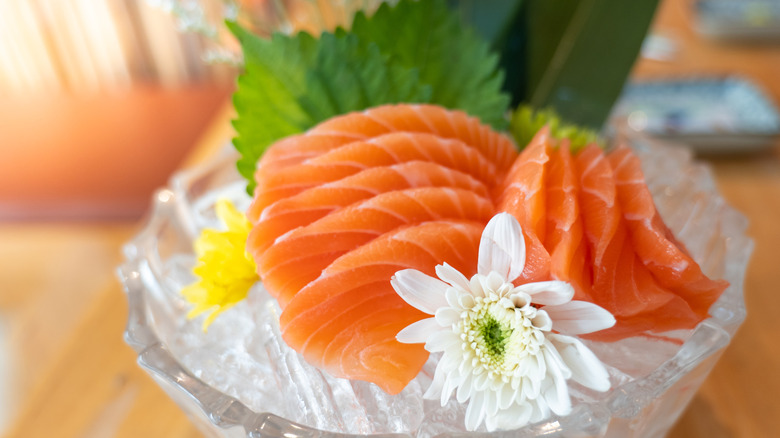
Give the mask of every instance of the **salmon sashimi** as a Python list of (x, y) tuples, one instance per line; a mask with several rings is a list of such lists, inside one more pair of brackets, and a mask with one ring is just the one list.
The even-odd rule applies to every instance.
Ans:
[[(269, 175), (285, 168), (297, 165), (308, 159), (320, 155), (325, 152), (352, 142), (367, 139), (363, 136), (355, 134), (321, 134), (305, 133), (284, 138), (278, 141), (263, 154), (262, 159), (257, 164), (254, 177), (257, 182), (263, 180)], [(264, 208), (252, 204), (247, 211), (247, 218), (254, 224), (258, 219)]]
[(623, 210), (624, 204), (619, 192), (626, 189), (618, 185), (611, 163), (614, 158), (606, 156), (600, 148), (591, 145), (577, 155), (575, 162), (581, 184), (580, 201), (585, 239), (589, 245), (590, 259), (588, 264), (592, 271), (590, 294), (594, 302), (608, 310), (616, 317), (617, 323), (613, 328), (589, 335), (589, 339), (614, 340), (647, 332), (657, 333), (674, 329), (691, 328), (699, 322), (688, 304), (660, 282), (640, 260), (636, 241), (629, 230), (630, 223), (625, 218), (628, 213)]
[[(551, 274), (554, 279), (570, 282), (575, 289), (576, 298), (580, 300), (587, 300), (590, 296), (590, 285), (583, 277), (583, 270), (586, 262), (584, 253), (578, 254), (583, 236), (583, 229), (578, 200), (578, 188), (577, 177), (569, 147), (569, 140), (563, 140), (558, 148), (551, 153), (546, 186), (546, 231), (544, 245), (550, 254), (551, 266)], [(585, 247), (579, 251), (584, 251)]]
[(389, 282), (389, 277), (399, 270), (412, 268), (434, 276), (434, 267), (442, 260), (448, 260), (457, 269), (468, 275), (475, 273), (477, 250), (484, 223), (463, 221), (436, 221), (399, 229), (387, 234), (337, 259), (314, 281), (310, 283), (296, 295), (282, 313), (280, 323), (285, 341), (302, 354), (311, 363), (322, 367), (335, 376), (361, 379), (375, 383), (391, 394), (398, 393), (418, 373), (428, 356), (422, 345), (400, 344), (395, 339), (395, 335), (406, 326), (428, 316), (405, 303), (395, 292)]
[(256, 171), (256, 177), (261, 180), (267, 175), (284, 168), (299, 164), (310, 158), (315, 157), (336, 148), (355, 141), (366, 140), (370, 137), (352, 133), (342, 134), (335, 134), (306, 132), (308, 133), (291, 136), (280, 140), (267, 150), (258, 164)]
[(651, 271), (662, 285), (672, 290), (685, 299), (693, 310), (703, 319), (707, 317), (709, 308), (729, 284), (724, 281), (714, 281), (705, 276), (698, 265), (672, 235), (658, 214), (650, 192), (645, 183), (639, 160), (628, 147), (619, 147), (609, 157), (610, 163), (615, 170), (616, 182), (619, 200), (624, 211), (624, 216), (638, 255), (647, 268)]
[(609, 329), (581, 336), (594, 341), (611, 342), (628, 337), (653, 333), (661, 333), (674, 330), (695, 328), (701, 320), (685, 301), (679, 296), (660, 285), (656, 279), (636, 255), (632, 253), (632, 257), (626, 257), (625, 262), (621, 264), (618, 274), (618, 281), (621, 286), (617, 299), (615, 316), (616, 320), (615, 326)]
[(385, 105), (333, 118), (314, 127), (310, 132), (344, 135), (363, 135), (374, 137), (394, 131), (430, 133), (442, 138), (458, 139), (476, 148), (501, 170), (509, 169), (517, 155), (515, 145), (508, 137), (493, 130), (487, 125), (481, 123), (478, 118), (471, 117), (461, 111), (449, 110), (439, 106), (423, 104), (400, 104), (398, 105)]
[(572, 283), (576, 299), (593, 302), (613, 313), (617, 322), (613, 328), (583, 336), (598, 341), (613, 341), (634, 336), (651, 336), (672, 330), (693, 328), (702, 320), (727, 283), (710, 280), (667, 229), (654, 206), (636, 157), (623, 147), (607, 155), (595, 144), (573, 154), (567, 140), (555, 141), (544, 127), (519, 155), (510, 139), (463, 113), (430, 105), (385, 105), (333, 118), (303, 134), (283, 139), (270, 147), (256, 168), (257, 187), (248, 216), (254, 225), (247, 242), (247, 251), (255, 260), (263, 285), (281, 306), (280, 326), (284, 340), (310, 363), (336, 376), (373, 382), (392, 395), (401, 391), (418, 373), (429, 356), (421, 344), (401, 344), (394, 337), (407, 326), (428, 316), (400, 299), (389, 281), (400, 270), (412, 268), (433, 276), (437, 264), (448, 263), (469, 277), (477, 271), (479, 238), (488, 220), (498, 212), (510, 212), (521, 224), (526, 245), (526, 265), (516, 284), (555, 279)]
[(307, 226), (295, 229), (279, 239), (261, 255), (256, 254), (258, 246), (250, 238), (248, 244), (258, 264), (258, 270), (266, 287), (283, 308), (298, 291), (314, 279), (339, 256), (401, 226), (435, 220), (452, 219), (467, 219), (486, 222), (493, 216), (494, 206), (490, 200), (467, 190), (437, 187), (425, 187), (383, 193), (324, 217)]
[(509, 212), (516, 218), (522, 227), (526, 243), (526, 267), (516, 283), (546, 280), (550, 273), (550, 256), (543, 244), (546, 226), (545, 219), (546, 200), (545, 179), (547, 163), (549, 159), (549, 154), (552, 149), (552, 142), (548, 128), (543, 128), (534, 138), (518, 157), (506, 176), (502, 185), (496, 188), (497, 212)]
[(411, 188), (428, 187), (448, 187), (464, 189), (483, 197), (490, 197), (486, 185), (467, 174), (432, 162), (412, 161), (385, 167), (373, 167), (339, 180), (310, 188), (296, 195), (278, 201), (263, 210), (252, 231), (253, 236), (249, 238), (257, 244), (256, 249), (260, 254), (278, 238), (292, 229), (307, 225), (335, 211), (355, 203), (383, 193)]
[[(658, 307), (670, 298), (648, 294), (637, 296), (635, 288), (631, 287), (633, 279), (630, 274), (633, 270), (635, 256), (625, 223), (622, 219), (613, 172), (605, 155), (601, 149), (595, 146), (589, 146), (578, 155), (576, 163), (581, 185), (580, 198), (585, 235), (589, 244), (591, 257), (588, 265), (593, 267), (591, 295), (594, 301), (611, 312), (616, 317), (634, 315), (644, 310), (650, 310)], [(643, 299), (657, 299), (652, 302), (643, 302)]]
[(333, 182), (372, 167), (386, 166), (411, 161), (430, 161), (468, 174), (492, 188), (498, 179), (498, 171), (495, 165), (482, 155), (477, 149), (458, 140), (440, 138), (430, 134), (414, 134), (397, 132), (380, 136), (363, 142), (354, 142), (330, 151), (297, 166), (286, 168), (263, 179), (259, 179), (251, 209), (264, 209), (276, 201), (292, 196), (314, 186)]
[[(517, 155), (513, 142), (509, 138), (461, 111), (451, 111), (434, 105), (414, 104), (416, 105), (401, 104), (382, 106), (335, 117), (315, 127), (306, 133), (288, 137), (279, 141), (266, 151), (257, 166), (255, 178), (258, 182), (264, 180), (270, 174), (290, 166), (299, 164), (307, 160), (354, 141), (361, 141), (393, 132), (426, 133), (434, 134), (440, 138), (457, 139), (475, 147), (497, 167), (499, 173), (509, 168)], [(253, 204), (248, 211), (248, 218), (254, 223), (266, 205)]]
[(575, 163), (580, 185), (580, 195), (579, 199), (585, 230), (585, 236), (592, 246), (592, 265), (600, 267), (606, 262), (605, 257), (610, 248), (613, 255), (622, 248), (620, 244), (610, 246), (615, 239), (621, 220), (621, 215), (617, 202), (617, 196), (613, 172), (602, 150), (597, 145), (589, 145), (576, 156)]

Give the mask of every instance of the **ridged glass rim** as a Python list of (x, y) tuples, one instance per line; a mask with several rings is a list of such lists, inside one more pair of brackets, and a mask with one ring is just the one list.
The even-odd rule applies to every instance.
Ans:
[[(196, 377), (182, 365), (158, 337), (149, 320), (145, 295), (149, 289), (141, 274), (144, 258), (142, 249), (153, 242), (166, 216), (164, 210), (173, 209), (181, 227), (194, 239), (196, 229), (183, 217), (188, 199), (185, 188), (210, 172), (228, 166), (235, 167), (236, 155), (227, 146), (219, 155), (198, 167), (174, 174), (170, 181), (170, 188), (161, 189), (155, 193), (150, 211), (140, 232), (122, 248), (126, 261), (117, 270), (117, 274), (125, 289), (128, 301), (129, 313), (124, 339), (138, 354), (137, 363), (149, 373), (182, 391), (199, 407), (213, 425), (223, 429), (242, 427), (248, 437), (326, 437), (341, 438), (365, 436), (324, 431), (301, 425), (269, 412), (255, 412), (240, 401), (212, 387)], [(743, 292), (744, 275), (749, 256), (739, 263), (728, 264), (727, 269), (737, 274), (729, 277), (740, 279), (739, 284), (732, 284), (712, 307), (712, 316), (697, 326), (677, 353), (644, 378), (637, 379), (612, 389), (608, 396), (596, 403), (584, 403), (577, 406), (571, 415), (510, 432), (512, 436), (535, 436), (539, 433), (550, 434), (553, 421), (559, 431), (566, 430), (566, 419), (580, 409), (588, 409), (593, 422), (606, 422), (611, 417), (631, 418), (671, 387), (684, 375), (692, 370), (702, 361), (725, 348), (746, 316)], [(728, 205), (718, 192), (710, 170), (705, 164), (694, 162), (689, 152), (684, 157), (686, 168), (696, 168), (696, 185), (720, 206), (721, 219), (729, 223), (734, 231), (725, 235), (729, 240), (726, 258), (731, 259), (740, 254), (751, 254), (754, 242), (745, 234), (748, 223), (746, 218)], [(722, 345), (714, 345), (695, 354), (681, 354), (684, 346), (694, 342), (706, 327), (716, 328), (729, 334), (729, 341)], [(643, 137), (633, 137), (630, 144), (637, 149), (646, 152), (652, 148), (668, 148)], [(632, 390), (646, 387), (645, 383), (660, 380), (666, 383), (654, 387), (650, 392)], [(372, 437), (410, 437), (406, 434), (373, 434)], [(468, 436), (468, 434), (447, 434), (447, 436)], [(500, 432), (484, 436), (501, 436)], [(640, 392), (641, 397), (629, 396)], [(729, 300), (728, 309), (723, 306)]]

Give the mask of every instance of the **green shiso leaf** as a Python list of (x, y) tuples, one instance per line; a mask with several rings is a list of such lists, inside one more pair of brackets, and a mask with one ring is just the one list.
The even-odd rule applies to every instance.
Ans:
[(232, 99), (238, 115), (233, 124), (237, 134), (233, 144), (242, 155), (238, 162), (239, 172), (249, 181), (248, 192), (252, 194), (255, 184), (253, 176), (257, 161), (272, 143), (284, 137), (299, 133), (332, 116), (386, 103), (409, 102), (428, 102), (432, 88), (419, 82), (417, 71), (388, 63), (375, 44), (362, 44), (356, 36), (348, 34), (323, 34), (319, 40), (306, 33), (300, 33), (294, 36), (275, 35), (269, 40), (262, 39), (232, 23), (229, 27), (239, 39), (244, 50), (245, 71), (238, 79), (238, 90)]
[(463, 25), (457, 13), (449, 10), (444, 0), (426, 0), (422, 1), (402, 1), (393, 7), (385, 3), (370, 18), (361, 12), (356, 14), (351, 31), (363, 41), (370, 41), (378, 45), (382, 53), (389, 55), (390, 61), (411, 68), (419, 69), (421, 82), (432, 85), (431, 102), (450, 108), (462, 110), (499, 129), (507, 127), (505, 115), (510, 97), (502, 92), (503, 72), (498, 68), (499, 56), (490, 51), (489, 44), (475, 33), (471, 28)]
[(238, 164), (239, 172), (249, 181), (248, 192), (252, 194), (255, 184), (253, 176), (257, 161), (272, 143), (284, 137), (302, 132), (333, 116), (389, 103), (432, 103), (465, 111), (498, 128), (504, 127), (509, 98), (499, 90), (504, 77), (498, 68), (498, 57), (490, 53), (488, 45), (471, 31), (462, 27), (456, 14), (450, 11), (443, 0), (402, 0), (394, 7), (384, 5), (371, 17), (358, 13), (349, 32), (341, 29), (316, 38), (305, 32), (290, 36), (275, 33), (270, 39), (260, 38), (235, 23), (228, 23), (228, 27), (240, 41), (244, 55), (244, 71), (238, 79), (238, 88), (233, 98), (238, 117), (232, 122), (237, 133), (234, 145), (241, 155)]
[(603, 143), (598, 134), (593, 130), (564, 122), (553, 109), (536, 110), (527, 105), (521, 105), (513, 112), (510, 123), (510, 131), (518, 145), (523, 148), (530, 142), (535, 134), (545, 125), (549, 126), (552, 137), (559, 139), (570, 139), (570, 148), (574, 152), (592, 143), (596, 143), (603, 147)]

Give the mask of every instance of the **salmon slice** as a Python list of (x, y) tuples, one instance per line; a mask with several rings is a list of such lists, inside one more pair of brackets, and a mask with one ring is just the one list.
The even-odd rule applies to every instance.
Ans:
[(550, 254), (552, 277), (558, 280), (570, 282), (574, 286), (577, 299), (588, 299), (590, 295), (590, 286), (583, 277), (583, 272), (585, 261), (585, 254), (577, 254), (583, 237), (583, 227), (579, 209), (577, 176), (575, 172), (573, 159), (570, 152), (568, 140), (563, 140), (558, 149), (551, 152), (546, 187), (546, 231), (544, 245)]
[(356, 142), (345, 145), (298, 165), (284, 169), (259, 181), (255, 193), (252, 208), (262, 210), (279, 200), (295, 195), (309, 188), (341, 179), (372, 167), (386, 166), (411, 161), (427, 161), (436, 163), (468, 174), (489, 187), (493, 187), (498, 180), (496, 166), (485, 158), (478, 150), (458, 140), (443, 139), (430, 134), (413, 134), (400, 132), (383, 135), (364, 142)]
[(421, 344), (401, 344), (395, 340), (395, 335), (407, 325), (429, 316), (409, 306), (393, 290), (388, 279), (396, 272), (408, 268), (416, 269), (433, 276), (435, 266), (445, 260), (470, 277), (476, 270), (478, 246), (484, 223), (480, 221), (433, 221), (398, 229), (350, 252), (333, 261), (316, 280), (310, 283), (294, 296), (279, 318), (284, 340), (314, 365), (322, 367), (334, 376), (371, 381), (391, 394), (397, 394), (420, 370), (429, 356)]
[[(508, 137), (493, 130), (488, 126), (460, 111), (453, 111), (433, 105), (416, 105), (401, 104), (383, 106), (335, 117), (313, 128), (306, 133), (288, 137), (277, 142), (267, 150), (258, 164), (255, 176), (256, 181), (261, 181), (269, 174), (287, 167), (298, 164), (336, 148), (355, 141), (362, 141), (378, 136), (394, 132), (430, 133), (442, 138), (457, 139), (477, 148), (501, 171), (508, 169), (517, 155), (514, 145)], [(263, 209), (257, 206), (250, 209), (248, 216), (252, 222)]]
[(369, 138), (363, 135), (353, 133), (343, 134), (334, 134), (309, 132), (284, 138), (278, 141), (264, 153), (262, 158), (259, 162), (255, 175), (260, 179), (280, 169), (299, 164), (306, 160), (317, 156), (336, 148), (355, 141), (363, 141)]
[(581, 238), (569, 264), (568, 279), (566, 281), (570, 282), (575, 290), (575, 295), (573, 299), (594, 302), (592, 290), (593, 280), (593, 274), (590, 263), (590, 254), (587, 239)]
[(516, 218), (522, 227), (526, 245), (526, 265), (524, 271), (517, 280), (517, 284), (535, 281), (549, 280), (550, 270), (550, 256), (543, 243), (545, 236), (546, 220), (546, 196), (545, 183), (546, 167), (552, 147), (552, 143), (548, 128), (543, 128), (516, 159), (502, 184), (496, 188), (497, 212), (508, 212)]
[[(618, 295), (621, 286), (618, 282), (618, 270), (620, 269), (621, 257), (630, 247), (625, 227), (621, 222), (621, 216), (616, 197), (616, 190), (611, 168), (601, 149), (595, 145), (589, 145), (575, 157), (574, 166), (579, 186), (578, 198), (582, 219), (584, 239), (588, 246), (588, 258), (584, 265), (591, 270), (590, 277), (591, 283), (590, 294), (593, 302), (603, 307), (614, 314), (618, 310)], [(637, 313), (631, 309), (629, 313)]]
[(620, 251), (621, 245), (617, 244), (617, 249), (610, 247), (611, 242), (615, 239), (621, 219), (621, 213), (617, 204), (617, 196), (613, 172), (602, 150), (597, 145), (589, 145), (578, 154), (575, 161), (580, 187), (580, 207), (582, 212), (585, 236), (590, 243), (592, 250), (592, 264), (597, 267), (604, 265), (607, 251), (609, 247), (612, 253)]
[[(281, 139), (268, 148), (259, 161), (254, 175), (255, 181), (262, 181), (269, 175), (282, 169), (297, 165), (308, 159), (320, 155), (325, 152), (355, 141), (363, 140), (367, 138), (357, 134), (321, 134), (308, 133), (292, 136)], [(263, 208), (253, 203), (247, 211), (247, 217), (253, 224), (258, 220)]]
[(625, 219), (627, 212), (623, 210), (623, 198), (619, 198), (620, 190), (610, 161), (597, 146), (588, 146), (574, 159), (581, 186), (579, 198), (585, 238), (589, 246), (590, 259), (587, 264), (592, 267), (592, 286), (590, 290), (592, 300), (612, 313), (617, 321), (613, 328), (586, 336), (590, 339), (612, 341), (649, 332), (658, 333), (669, 330), (694, 327), (699, 321), (686, 302), (660, 283), (650, 270), (644, 265), (638, 255), (636, 242), (629, 230), (629, 224)]
[(485, 198), (489, 197), (486, 186), (468, 174), (432, 162), (413, 161), (390, 166), (369, 168), (351, 176), (333, 182), (310, 188), (294, 196), (279, 200), (265, 209), (253, 228), (251, 240), (256, 243), (255, 251), (261, 254), (280, 236), (293, 229), (307, 225), (335, 211), (355, 203), (386, 192), (411, 188), (428, 187), (447, 187), (465, 189)]
[(310, 132), (344, 135), (363, 135), (373, 137), (395, 131), (431, 133), (443, 138), (458, 139), (476, 148), (501, 171), (509, 168), (517, 155), (514, 145), (508, 137), (493, 130), (487, 125), (482, 124), (478, 118), (471, 117), (461, 111), (446, 109), (437, 105), (415, 104), (382, 105), (381, 106), (333, 118), (318, 125)]
[(626, 222), (638, 256), (663, 286), (670, 289), (682, 297), (703, 320), (708, 317), (709, 307), (713, 304), (729, 284), (724, 280), (714, 281), (705, 276), (699, 266), (676, 240), (663, 222), (655, 207), (651, 194), (645, 183), (639, 160), (628, 147), (623, 146), (612, 152), (609, 157), (609, 162), (614, 170), (619, 201), (623, 209)]
[(631, 255), (621, 259), (618, 274), (618, 283), (620, 287), (615, 296), (615, 308), (612, 312), (616, 319), (616, 324), (612, 328), (581, 336), (591, 340), (606, 342), (612, 342), (628, 337), (644, 335), (651, 333), (661, 333), (674, 330), (695, 328), (701, 319), (682, 298), (660, 285), (656, 279), (632, 250)]
[(494, 208), (490, 200), (467, 190), (437, 187), (425, 187), (384, 193), (326, 216), (304, 227), (298, 228), (283, 236), (263, 253), (259, 254), (257, 248), (261, 246), (250, 238), (247, 245), (256, 261), (259, 273), (267, 290), (275, 297), (283, 308), (298, 291), (319, 276), (323, 269), (339, 256), (401, 226), (434, 220), (451, 219), (467, 219), (486, 223), (492, 216)]

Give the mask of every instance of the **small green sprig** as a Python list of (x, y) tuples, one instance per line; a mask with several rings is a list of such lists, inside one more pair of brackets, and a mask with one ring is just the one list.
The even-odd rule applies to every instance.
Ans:
[(520, 105), (512, 114), (510, 124), (510, 131), (519, 147), (524, 148), (541, 128), (548, 124), (552, 136), (557, 139), (569, 139), (571, 151), (576, 151), (592, 143), (596, 143), (603, 147), (603, 142), (595, 131), (562, 121), (555, 111), (551, 109), (536, 110), (527, 105)]

